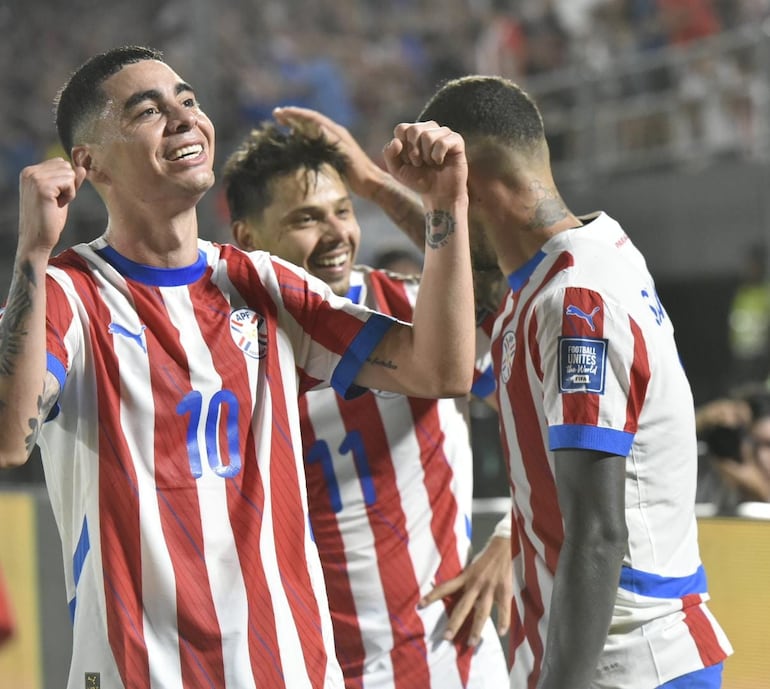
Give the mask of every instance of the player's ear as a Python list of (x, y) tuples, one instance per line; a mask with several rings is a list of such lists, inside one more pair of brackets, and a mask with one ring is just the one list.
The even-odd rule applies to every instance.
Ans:
[(72, 162), (75, 167), (83, 167), (86, 171), (87, 177), (92, 183), (100, 181), (102, 176), (99, 170), (95, 164), (93, 156), (89, 146), (85, 144), (72, 147), (71, 158)]
[(258, 239), (257, 233), (245, 220), (236, 220), (232, 222), (231, 227), (234, 239), (238, 247), (247, 251), (252, 251), (260, 249), (261, 245)]

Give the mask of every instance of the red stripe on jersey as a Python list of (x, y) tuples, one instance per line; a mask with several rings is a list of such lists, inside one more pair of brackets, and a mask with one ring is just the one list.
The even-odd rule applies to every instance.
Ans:
[[(259, 278), (256, 270), (244, 255), (237, 268), (229, 273), (230, 280), (242, 295), (248, 295), (247, 305), (262, 315), (268, 315), (267, 355), (264, 360), (267, 370), (266, 379), (270, 386), (272, 409), (271, 455), (269, 459), (274, 536), (278, 566), (282, 575), (282, 583), (302, 647), (306, 669), (312, 687), (322, 687), (325, 679), (328, 660), (322, 634), (320, 610), (311, 580), (304, 545), (307, 537), (304, 507), (301, 500), (300, 486), (295, 457), (279, 357), (275, 304)], [(308, 290), (305, 282), (298, 278), (293, 288), (316, 303), (322, 303), (321, 298)], [(274, 262), (272, 266), (283, 274), (296, 277), (295, 273)], [(264, 610), (255, 609), (250, 621), (254, 625), (259, 615), (264, 615)], [(279, 657), (277, 643), (269, 648), (276, 661)], [(294, 317), (304, 318), (296, 312), (296, 303)], [(237, 263), (231, 258), (228, 265)], [(302, 308), (308, 308), (306, 300)], [(359, 328), (361, 322), (354, 319)]]
[[(570, 287), (565, 290), (563, 305), (562, 336), (569, 337), (602, 338), (604, 333), (604, 305), (601, 295), (591, 290)], [(597, 393), (573, 392), (562, 394), (563, 418), (566, 425), (576, 424), (594, 426), (598, 425), (600, 397)]]
[[(222, 389), (231, 391), (238, 402), (238, 437), (240, 441), (241, 472), (227, 480), (228, 513), (248, 598), (249, 649), (252, 671), (258, 686), (282, 686), (284, 681), (275, 621), (275, 613), (261, 557), (261, 539), (265, 502), (264, 487), (257, 460), (251, 429), (251, 401), (255, 392), (251, 389), (242, 354), (228, 333), (222, 333), (221, 322), (205, 317), (210, 310), (227, 312), (232, 308), (215, 286), (206, 279), (190, 286), (191, 295), (200, 329), (222, 382)], [(219, 448), (229, 448), (228, 424), (220, 420), (219, 433)], [(226, 403), (220, 410), (222, 417), (235, 411)], [(274, 328), (268, 335), (268, 342), (275, 342)], [(272, 315), (275, 310), (262, 308), (258, 313), (268, 312)], [(268, 322), (272, 328), (275, 319), (269, 318)]]
[(361, 435), (363, 448), (379, 448), (383, 451), (369, 464), (376, 500), (373, 505), (367, 505), (367, 513), (374, 538), (381, 583), (391, 623), (393, 646), (391, 653), (395, 689), (414, 686), (429, 686), (430, 678), (426, 663), (425, 631), (416, 609), (420, 594), (419, 583), (415, 577), (408, 546), (409, 542), (406, 518), (402, 506), (388, 442), (374, 394), (366, 394), (354, 400), (346, 401), (337, 396), (339, 407), (355, 404), (357, 419), (369, 419), (365, 424), (353, 423), (347, 411), (342, 412), (347, 432), (357, 430)]
[(47, 351), (61, 362), (65, 369), (69, 369), (69, 359), (64, 342), (64, 337), (72, 322), (73, 314), (70, 306), (59, 283), (47, 274), (46, 279), (46, 287), (47, 299), (46, 304), (47, 336), (46, 345)]
[(181, 413), (177, 410), (182, 401), (197, 393), (191, 389), (188, 357), (164, 305), (161, 290), (128, 281), (128, 285), (139, 319), (146, 325), (147, 343), (152, 392), (155, 408), (155, 457), (165, 459), (155, 463), (155, 481), (161, 523), (176, 582), (177, 625), (183, 686), (195, 687), (207, 684), (223, 686), (225, 681), (221, 634), (211, 591), (206, 560), (197, 482), (191, 471), (188, 451), (187, 434), (194, 412)]
[(150, 686), (149, 662), (144, 636), (141, 553), (137, 479), (128, 446), (120, 424), (120, 390), (113, 382), (119, 380), (119, 365), (108, 330), (111, 317), (85, 264), (78, 256), (68, 264), (77, 269), (68, 272), (80, 299), (90, 307), (89, 335), (92, 342), (99, 414), (99, 527), (108, 633), (109, 640), (120, 676), (126, 686)]
[[(336, 653), (344, 674), (347, 689), (362, 687), (363, 662), (365, 658), (365, 649), (357, 622), (357, 611), (348, 573), (344, 544), (338, 525), (322, 462), (306, 462), (305, 467), (311, 520), (325, 576), (327, 595), (330, 602), (336, 645)], [(306, 396), (299, 397), (299, 405), (302, 428), (303, 456), (308, 456), (317, 439), (312, 423), (308, 421), (309, 412)]]
[[(305, 330), (316, 342), (333, 352), (342, 353), (360, 332), (362, 323), (360, 319), (332, 306), (320, 295), (310, 289), (307, 282), (297, 273), (274, 261), (273, 266), (280, 284), (286, 310)], [(308, 390), (310, 386), (303, 383), (302, 390)]]
[(631, 433), (636, 433), (650, 378), (650, 372), (649, 361), (645, 342), (641, 329), (629, 316), (630, 328), (634, 341), (634, 353), (632, 367), (630, 372), (629, 391), (627, 402), (626, 420), (624, 430)]
[(702, 600), (700, 594), (690, 594), (681, 598), (682, 602), (685, 623), (688, 627), (696, 645), (704, 667), (709, 667), (724, 660), (726, 656), (714, 632), (713, 626), (701, 607)]

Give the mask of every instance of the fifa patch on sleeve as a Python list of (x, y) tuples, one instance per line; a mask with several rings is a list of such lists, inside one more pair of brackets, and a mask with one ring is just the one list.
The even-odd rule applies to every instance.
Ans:
[(560, 392), (564, 393), (577, 392), (585, 392), (603, 394), (605, 385), (605, 374), (608, 340), (601, 338), (571, 337), (559, 337), (559, 356)]

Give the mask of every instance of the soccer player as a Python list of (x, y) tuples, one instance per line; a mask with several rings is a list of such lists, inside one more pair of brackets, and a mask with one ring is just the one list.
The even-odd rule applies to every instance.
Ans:
[[(374, 390), (349, 400), (329, 389), (307, 391), (299, 400), (311, 524), (325, 576), (337, 650), (347, 687), (411, 689), (493, 688), (508, 680), (502, 647), (489, 617), (463, 629), (454, 642), (443, 640), (451, 596), (440, 605), (418, 608), (420, 597), (438, 583), (455, 578), (461, 571), (469, 555), (473, 474), (466, 399), (427, 399)], [(251, 132), (226, 162), (223, 178), (236, 241), (241, 248), (265, 250), (299, 265), (326, 282), (337, 294), (408, 322), (413, 319), (419, 279), (355, 264), (362, 233), (353, 208), (352, 192), (375, 201), (411, 235), (423, 221), (420, 201), (363, 152), (347, 130), (320, 113), (302, 108), (281, 108), (274, 113), (279, 122), (292, 126), (289, 131), (269, 122)], [(489, 379), (480, 374), (475, 390), (481, 397), (490, 394)]]
[[(68, 687), (238, 687), (342, 687), (320, 565), (308, 524), (297, 394), (330, 383), (342, 394), (355, 394), (361, 386), (425, 396), (464, 396), (471, 387), (474, 347), (464, 335), (475, 323), (467, 234), (466, 164), (461, 136), (429, 124), (403, 138), (398, 128), (384, 155), (393, 176), (420, 194), (426, 212), (425, 272), (412, 326), (339, 298), (322, 282), (283, 260), (199, 239), (196, 205), (213, 184), (214, 128), (189, 85), (152, 49), (125, 46), (91, 58), (68, 80), (57, 101), (57, 129), (72, 162), (54, 158), (21, 171), (19, 240), (10, 292), (0, 326), (0, 467), (22, 464), (39, 441), (52, 505), (60, 533), (74, 638)], [(66, 223), (67, 210), (87, 178), (103, 199), (109, 216), (104, 235), (50, 257)]]
[[(709, 611), (705, 573), (699, 556), (694, 508), (697, 462), (693, 399), (674, 341), (673, 328), (642, 257), (618, 222), (603, 212), (578, 217), (566, 207), (553, 180), (542, 118), (537, 106), (517, 85), (498, 77), (470, 76), (448, 82), (430, 98), (419, 119), (435, 121), (463, 135), (468, 156), (472, 263), (475, 271), (499, 266), (511, 287), (498, 313), (491, 339), (504, 450), (508, 461), (513, 499), (511, 543), (515, 581), (511, 624), (511, 686), (542, 689), (719, 687), (723, 659), (731, 653), (730, 643)], [(453, 589), (451, 581), (439, 593)]]

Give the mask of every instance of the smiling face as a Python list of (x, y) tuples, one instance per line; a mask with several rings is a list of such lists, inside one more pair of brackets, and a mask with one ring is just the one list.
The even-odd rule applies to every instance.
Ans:
[(262, 249), (291, 262), (323, 280), (339, 295), (345, 295), (349, 289), (350, 275), (360, 241), (360, 231), (348, 189), (337, 171), (328, 165), (323, 165), (317, 174), (303, 169), (274, 178), (270, 184), (271, 202), (264, 210), (260, 217), (236, 223), (235, 234), (238, 243), (245, 249)]
[(73, 147), (73, 161), (89, 168), (89, 178), (111, 204), (174, 203), (193, 203), (213, 185), (214, 127), (200, 107), (192, 90), (167, 64), (153, 60), (145, 60), (124, 67), (104, 82), (103, 87), (108, 99), (104, 110), (92, 124), (91, 142)]

